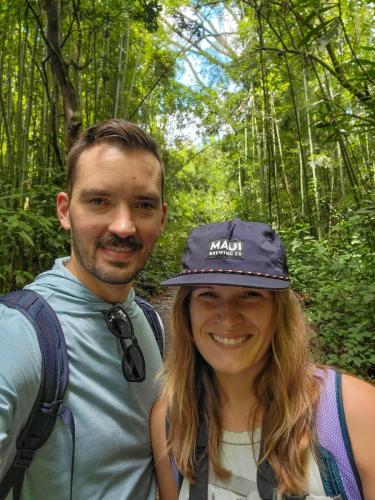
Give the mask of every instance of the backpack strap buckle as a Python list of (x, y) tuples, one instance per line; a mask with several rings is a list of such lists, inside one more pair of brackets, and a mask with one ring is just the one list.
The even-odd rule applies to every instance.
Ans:
[(64, 402), (60, 399), (61, 400), (56, 400), (50, 403), (43, 402), (40, 406), (40, 411), (52, 417), (56, 417), (60, 414), (60, 410), (63, 403)]

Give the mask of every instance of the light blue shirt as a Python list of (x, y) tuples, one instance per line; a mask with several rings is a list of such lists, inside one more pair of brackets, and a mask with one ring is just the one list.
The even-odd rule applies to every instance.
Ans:
[[(149, 412), (160, 390), (154, 377), (161, 364), (161, 357), (152, 331), (142, 311), (134, 301), (133, 289), (123, 305), (133, 324), (135, 333), (145, 358), (146, 378), (143, 383), (130, 383), (125, 380), (121, 370), (122, 351), (118, 340), (107, 328), (103, 313), (112, 305), (102, 301), (81, 284), (65, 267), (62, 259), (57, 259), (53, 269), (39, 275), (29, 287), (45, 297), (58, 315), (65, 337), (69, 359), (69, 383), (64, 401), (74, 415), (76, 432), (73, 500), (126, 499), (155, 500), (155, 483), (149, 427)], [(39, 389), (41, 366), (41, 357), (34, 329), (20, 312), (0, 305), (0, 478), (4, 476), (14, 457), (16, 439), (25, 424)], [(49, 439), (37, 453), (25, 477), (21, 498), (36, 500), (69, 500), (72, 441), (68, 428), (58, 419)]]

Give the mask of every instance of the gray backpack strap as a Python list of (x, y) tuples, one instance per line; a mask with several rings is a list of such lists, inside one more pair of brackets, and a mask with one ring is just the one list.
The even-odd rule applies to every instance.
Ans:
[[(264, 460), (258, 465), (257, 472), (257, 486), (259, 495), (262, 500), (277, 500), (277, 491), (278, 483), (273, 469), (271, 465), (268, 460)], [(303, 500), (308, 497), (308, 493), (304, 493), (300, 495), (296, 495), (289, 493), (283, 494), (282, 499), (285, 500)], [(263, 455), (264, 446), (263, 433), (262, 431), (261, 443), (260, 446), (260, 450), (258, 460), (258, 462)]]
[(202, 418), (198, 430), (195, 454), (195, 469), (196, 481), (194, 484), (190, 484), (189, 496), (189, 500), (208, 500), (208, 487), (209, 465), (207, 450), (208, 437), (206, 427)]
[[(259, 495), (262, 500), (276, 500), (277, 496), (277, 485), (278, 485), (273, 468), (267, 460), (263, 460), (259, 465), (257, 469), (257, 486)], [(260, 450), (259, 459), (263, 454), (263, 440), (262, 438)]]

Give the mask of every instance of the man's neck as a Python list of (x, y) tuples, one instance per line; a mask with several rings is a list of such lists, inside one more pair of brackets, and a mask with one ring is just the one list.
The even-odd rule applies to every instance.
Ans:
[(106, 283), (99, 280), (79, 267), (75, 265), (74, 260), (69, 259), (65, 266), (85, 287), (101, 299), (106, 302), (113, 304), (124, 302), (128, 297), (132, 287), (133, 281), (129, 283), (117, 285)]

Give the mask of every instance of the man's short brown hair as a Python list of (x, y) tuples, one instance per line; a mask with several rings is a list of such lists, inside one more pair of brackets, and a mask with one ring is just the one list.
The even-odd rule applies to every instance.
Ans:
[(136, 124), (120, 119), (109, 119), (86, 129), (80, 136), (78, 140), (71, 148), (67, 157), (66, 180), (68, 194), (71, 195), (76, 176), (77, 166), (80, 157), (83, 152), (94, 145), (105, 144), (115, 145), (121, 149), (128, 150), (138, 149), (147, 151), (154, 155), (159, 162), (161, 167), (161, 191), (163, 199), (164, 185), (164, 167), (159, 153), (157, 144), (151, 136)]

